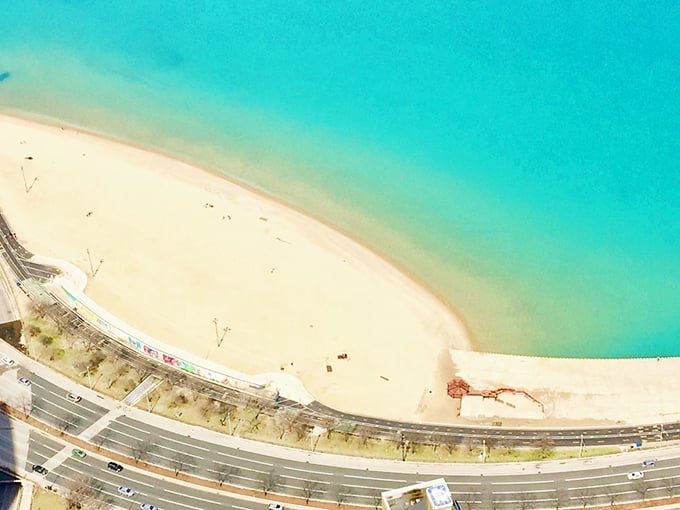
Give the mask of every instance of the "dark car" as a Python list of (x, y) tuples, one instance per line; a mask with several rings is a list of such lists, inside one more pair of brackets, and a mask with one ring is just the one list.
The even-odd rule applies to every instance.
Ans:
[(40, 465), (33, 465), (32, 468), (32, 470), (44, 476), (48, 474), (48, 470), (42, 466)]
[(123, 466), (115, 462), (111, 461), (107, 464), (108, 469), (109, 469), (116, 472), (120, 472), (123, 470)]

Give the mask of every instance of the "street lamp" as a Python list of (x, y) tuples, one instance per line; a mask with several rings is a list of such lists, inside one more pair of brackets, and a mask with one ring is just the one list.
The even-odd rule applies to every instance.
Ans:
[(580, 438), (579, 459), (582, 456), (584, 446), (584, 442), (583, 433), (581, 433)]
[(92, 390), (92, 383), (90, 373), (90, 366), (88, 365), (87, 364), (86, 368), (88, 380), (90, 390)]

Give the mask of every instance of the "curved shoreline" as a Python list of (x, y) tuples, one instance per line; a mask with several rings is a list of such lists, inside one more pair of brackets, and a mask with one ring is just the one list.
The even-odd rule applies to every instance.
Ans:
[[(0, 131), (8, 146), (0, 156), (0, 198), (10, 221), (30, 251), (69, 261), (94, 277), (88, 282), (87, 295), (138, 330), (164, 341), (245, 373), (292, 372), (316, 398), (350, 411), (376, 411), (387, 416), (416, 418), (423, 392), (435, 387), (448, 415), (455, 408), (444, 392), (449, 362), (444, 359), (450, 347), (470, 347), (462, 324), (441, 301), (375, 253), (325, 225), (275, 201), (181, 162), (75, 131), (0, 116)], [(226, 326), (229, 330), (223, 348), (209, 345)], [(348, 359), (335, 359), (346, 352)]]
[[(87, 295), (121, 320), (179, 350), (190, 351), (200, 360), (202, 350), (218, 365), (253, 375), (280, 371), (297, 377), (316, 399), (340, 410), (395, 419), (446, 423), (466, 421), (523, 425), (530, 416), (548, 425), (649, 421), (672, 419), (674, 397), (680, 390), (673, 377), (680, 365), (680, 358), (629, 360), (576, 360), (568, 358), (536, 358), (469, 351), (469, 342), (457, 343), (437, 328), (450, 327), (463, 339), (465, 329), (443, 304), (406, 275), (353, 240), (300, 213), (218, 176), (158, 155), (66, 129), (0, 116), (0, 133), (4, 128), (4, 140), (12, 140), (13, 130), (58, 141), (57, 145), (29, 142), (0, 153), (0, 198), (20, 236), (33, 251), (72, 262), (80, 271), (93, 273), (101, 259), (102, 271), (89, 279)], [(325, 275), (333, 292), (307, 299), (305, 307), (329, 308), (326, 301), (344, 285), (350, 285), (343, 304), (360, 319), (353, 348), (330, 327), (318, 335), (319, 322), (278, 337), (273, 317), (251, 308), (238, 312), (211, 307), (223, 297), (219, 292), (201, 304), (189, 303), (202, 288), (184, 274), (167, 280), (167, 273), (179, 269), (172, 263), (191, 262), (183, 270), (201, 269), (197, 264), (219, 263), (225, 258), (238, 270), (227, 284), (253, 306), (274, 291), (279, 293), (270, 306), (281, 307), (286, 317), (314, 286), (318, 275)], [(86, 178), (95, 156), (91, 151), (103, 151), (103, 156), (147, 165), (142, 174), (128, 173), (146, 179), (140, 185), (147, 193), (162, 195), (167, 199), (153, 204), (165, 208), (150, 226), (145, 221), (137, 221), (133, 214), (147, 215), (145, 208), (135, 204), (130, 180), (125, 180), (112, 201), (95, 186), (76, 193), (73, 188)], [(446, 395), (446, 384), (454, 375), (462, 378), (479, 391), (508, 387), (528, 393), (546, 408), (542, 415), (506, 412), (519, 402), (478, 408), (459, 419), (456, 403)], [(202, 230), (203, 237), (224, 230), (232, 218), (243, 220), (244, 226), (220, 248), (207, 243), (200, 250), (222, 249), (217, 259), (193, 258), (195, 249), (181, 246), (186, 238), (158, 247), (176, 234), (174, 220), (182, 221), (182, 214), (164, 222), (168, 208), (181, 207), (189, 218), (185, 228)], [(398, 346), (381, 327), (365, 334), (377, 322), (382, 326), (403, 318), (406, 313), (416, 317)], [(173, 315), (202, 312), (206, 307), (210, 310), (201, 321), (191, 324), (183, 344), (178, 344)], [(267, 338), (252, 336), (234, 342), (234, 319), (249, 315), (254, 326), (262, 326)], [(166, 296), (147, 293), (149, 285), (133, 286), (148, 279), (175, 297), (171, 311), (153, 308)], [(58, 176), (61, 182), (50, 182), (49, 165), (68, 171), (62, 151), (83, 167)], [(206, 347), (227, 326), (229, 356), (214, 359), (220, 347)], [(357, 289), (367, 290), (364, 279), (378, 274), (373, 300), (357, 303)], [(280, 357), (297, 348), (297, 355), (263, 360), (264, 370), (248, 360), (278, 348)], [(286, 286), (276, 289), (267, 278), (284, 273), (286, 266), (293, 273)], [(252, 243), (245, 259), (232, 258), (244, 239)], [(402, 292), (385, 315), (375, 315), (394, 292)], [(306, 248), (292, 256), (286, 251), (293, 242)], [(26, 165), (28, 181), (23, 182), (17, 167)], [(119, 219), (131, 208), (134, 212), (120, 228)], [(295, 264), (295, 257), (311, 253), (302, 266)], [(105, 222), (92, 224), (106, 214), (107, 207), (113, 211)], [(252, 342), (269, 338), (264, 351)], [(318, 270), (310, 270), (318, 258), (326, 261)], [(325, 339), (327, 345), (314, 354), (312, 348)], [(158, 328), (159, 316), (170, 323), (168, 328)], [(349, 352), (349, 361), (336, 359), (335, 354)], [(192, 196), (191, 205), (181, 202), (186, 192)], [(275, 267), (266, 254), (274, 252), (278, 261)], [(109, 231), (116, 237), (114, 244), (106, 244)], [(85, 143), (89, 154), (74, 152)], [(35, 178), (35, 188), (26, 193), (27, 185)], [(100, 188), (107, 175), (96, 175)], [(429, 329), (419, 340), (411, 335)], [(214, 273), (202, 273), (207, 282)], [(150, 257), (151, 265), (138, 265)], [(197, 336), (191, 328), (203, 327)], [(132, 249), (124, 244), (133, 238)], [(409, 305), (399, 309), (402, 299)], [(347, 273), (348, 260), (354, 268)], [(120, 199), (126, 207), (117, 208)], [(192, 242), (203, 243), (200, 236)]]

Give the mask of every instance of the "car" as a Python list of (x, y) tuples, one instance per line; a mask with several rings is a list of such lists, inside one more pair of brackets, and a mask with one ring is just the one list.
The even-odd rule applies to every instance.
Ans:
[(634, 472), (627, 474), (627, 478), (630, 480), (636, 480), (644, 478), (644, 473), (639, 471), (635, 471), (637, 472)]
[(48, 470), (41, 465), (33, 465), (32, 468), (33, 471), (45, 476), (48, 474)]
[(119, 486), (117, 490), (120, 494), (125, 496), (127, 497), (131, 497), (135, 495), (137, 492), (133, 489), (129, 487), (123, 486)]
[(645, 459), (641, 464), (642, 467), (654, 466), (656, 462), (656, 459)]
[(75, 457), (81, 458), (85, 458), (87, 454), (86, 453), (86, 452), (80, 449), (76, 448), (75, 447), (72, 451), (72, 455)]
[(284, 506), (278, 503), (270, 503), (268, 506), (268, 510), (283, 510)]
[(77, 403), (81, 401), (82, 399), (83, 398), (76, 394), (75, 393), (69, 392), (66, 396), (67, 399), (75, 403)]
[(115, 462), (111, 461), (109, 463), (108, 461), (107, 467), (108, 469), (116, 472), (120, 472), (123, 470), (123, 466)]
[(31, 381), (27, 378), (25, 377), (21, 377), (16, 380), (21, 384), (26, 386), (30, 386), (31, 385)]
[(16, 361), (12, 359), (5, 355), (3, 355), (0, 359), (4, 364), (8, 366), (12, 366), (15, 365)]
[(140, 505), (140, 509), (145, 510), (160, 510), (159, 508), (149, 503), (141, 503)]

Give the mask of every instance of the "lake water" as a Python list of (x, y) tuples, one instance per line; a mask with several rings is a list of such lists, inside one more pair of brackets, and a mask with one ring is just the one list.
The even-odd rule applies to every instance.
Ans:
[(539, 355), (600, 357), (680, 355), (680, 5), (676, 2), (339, 2), (164, 2), (24, 0), (3, 5), (0, 30), (0, 109), (34, 117), (57, 119), (193, 161), (265, 191), (339, 227), (385, 255), (427, 284), (459, 313), (480, 350)]

